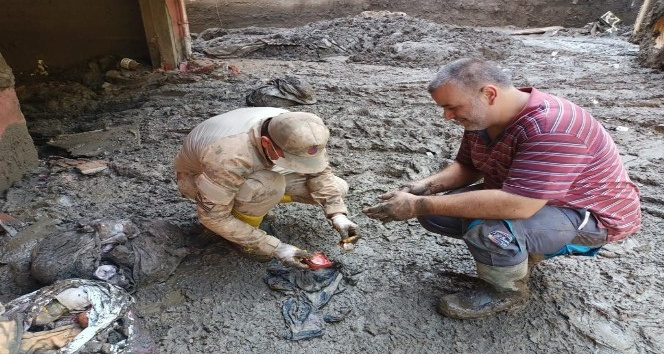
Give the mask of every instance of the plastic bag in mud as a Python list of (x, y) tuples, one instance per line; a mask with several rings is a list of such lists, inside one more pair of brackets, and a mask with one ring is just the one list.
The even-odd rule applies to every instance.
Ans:
[(313, 88), (306, 82), (301, 79), (294, 76), (285, 76), (287, 77), (274, 79), (270, 81), (265, 85), (258, 88), (251, 92), (246, 98), (246, 102), (248, 106), (269, 107), (284, 107), (303, 104), (314, 104), (316, 101)]
[(6, 304), (0, 316), (0, 353), (156, 353), (156, 345), (147, 333), (142, 330), (132, 309), (133, 298), (121, 288), (105, 282), (80, 279), (67, 279), (56, 283), (15, 299)]

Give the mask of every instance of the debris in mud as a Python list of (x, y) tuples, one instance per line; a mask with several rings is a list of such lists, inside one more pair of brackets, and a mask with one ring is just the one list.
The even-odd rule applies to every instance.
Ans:
[(607, 11), (594, 22), (589, 24), (591, 27), (590, 32), (591, 30), (591, 35), (595, 35), (601, 32), (612, 34), (616, 33), (618, 30), (617, 25), (621, 20), (614, 14), (610, 11)]
[(5, 233), (11, 237), (15, 236), (19, 232), (15, 229), (18, 227), (22, 227), (24, 224), (19, 220), (5, 213), (0, 213), (0, 229), (4, 230)]
[(297, 340), (315, 338), (323, 335), (324, 324), (342, 321), (345, 316), (338, 314), (323, 314), (321, 310), (330, 300), (332, 296), (342, 291), (341, 284), (343, 277), (337, 268), (321, 268), (317, 270), (303, 270), (286, 267), (279, 263), (273, 261), (267, 269), (268, 273), (264, 280), (270, 288), (290, 295), (282, 304), (282, 313), (288, 329), (284, 335), (284, 339)]
[(140, 227), (129, 220), (99, 220), (91, 224), (84, 225), (78, 230), (63, 231), (45, 230), (38, 240), (29, 243), (24, 241), (23, 251), (12, 251), (11, 245), (23, 239), (21, 232), (15, 237), (16, 242), (9, 242), (0, 248), (1, 262), (13, 264), (18, 269), (24, 269), (26, 277), (45, 285), (69, 278), (100, 279), (121, 287), (129, 291), (134, 291), (137, 285), (143, 285), (166, 280), (189, 252), (183, 245), (185, 236), (178, 227), (166, 221), (159, 220), (142, 222)]
[(553, 35), (557, 34), (561, 30), (565, 28), (561, 26), (547, 26), (549, 27), (531, 28), (523, 29), (510, 31), (509, 34), (512, 35), (525, 35), (538, 34)]
[[(538, 265), (533, 285), (541, 290), (526, 310), (477, 322), (442, 321), (433, 309), (441, 289), (454, 289), (465, 283), (448, 272), (468, 274), (469, 255), (462, 244), (440, 240), (412, 224), (386, 225), (358, 220), (367, 236), (353, 253), (341, 253), (345, 268), (357, 276), (342, 281), (353, 285), (321, 309), (323, 314), (349, 302), (354, 312), (336, 326), (314, 321), (315, 327), (300, 326), (289, 334), (323, 329), (316, 340), (289, 341), (276, 339), (280, 351), (314, 352), (324, 346), (335, 352), (389, 353), (410, 351), (415, 342), (421, 352), (584, 352), (615, 351), (602, 343), (633, 352), (658, 352), (664, 335), (658, 321), (663, 311), (661, 289), (662, 229), (662, 163), (661, 92), (662, 73), (637, 67), (635, 46), (607, 33), (590, 38), (589, 31), (565, 28), (553, 36), (507, 36), (479, 28), (451, 27), (408, 17), (390, 15), (341, 18), (291, 29), (226, 29), (231, 37), (260, 32), (267, 36), (285, 33), (313, 45), (263, 47), (237, 61), (243, 69), (240, 77), (222, 76), (220, 67), (211, 74), (178, 73), (157, 85), (97, 91), (73, 82), (52, 82), (20, 91), (28, 100), (21, 100), (29, 127), (47, 137), (105, 128), (109, 122), (138, 122), (142, 148), (124, 149), (109, 156), (111, 169), (86, 179), (76, 173), (57, 173), (57, 166), (47, 164), (7, 190), (0, 210), (33, 226), (11, 224), (18, 234), (11, 238), (0, 228), (0, 243), (14, 245), (10, 254), (0, 245), (0, 265), (0, 292), (6, 300), (36, 289), (9, 285), (30, 275), (29, 266), (14, 261), (31, 247), (46, 234), (82, 219), (166, 219), (177, 225), (197, 224), (190, 202), (179, 197), (172, 176), (172, 159), (187, 128), (223, 110), (244, 105), (246, 95), (263, 79), (294, 73), (315, 85), (319, 102), (302, 108), (324, 115), (331, 131), (330, 159), (334, 169), (350, 183), (348, 209), (357, 210), (406, 180), (419, 178), (452, 161), (463, 130), (444, 121), (426, 93), (426, 83), (439, 65), (460, 56), (478, 56), (498, 60), (515, 75), (515, 83), (546, 87), (574, 100), (585, 102), (607, 127), (627, 126), (629, 133), (610, 131), (633, 166), (628, 173), (640, 186), (646, 221), (643, 231), (634, 237), (635, 247), (626, 242), (604, 252), (597, 263), (563, 257)], [(275, 336), (284, 326), (274, 307), (285, 308), (257, 279), (265, 274), (265, 264), (248, 263), (224, 244), (211, 248), (207, 257), (188, 257), (167, 281), (138, 287), (133, 295), (145, 316), (143, 323), (153, 332), (163, 353), (237, 351), (257, 354), (275, 350)], [(333, 239), (323, 239), (318, 232), (280, 213), (274, 227), (293, 227), (293, 237), (311, 249), (320, 249), (335, 257), (339, 251)], [(586, 303), (604, 300), (624, 338), (605, 338), (600, 328), (581, 330), (574, 325), (589, 326), (582, 317), (590, 311)], [(288, 321), (315, 314), (319, 320), (321, 312), (294, 297), (287, 308)], [(124, 283), (122, 268), (109, 262), (96, 268), (96, 277)], [(291, 204), (278, 206), (323, 226), (319, 210)], [(580, 305), (561, 314), (560, 306), (572, 302)], [(324, 38), (343, 47), (325, 46)], [(279, 300), (292, 296), (276, 294)], [(199, 47), (207, 41), (198, 37)]]
[(113, 152), (139, 147), (141, 142), (138, 126), (132, 125), (113, 127), (103, 130), (92, 131), (74, 134), (65, 134), (54, 138), (47, 142), (48, 145), (61, 148), (67, 151), (73, 156), (81, 156), (90, 157)]
[(315, 93), (311, 85), (302, 79), (292, 75), (288, 75), (283, 78), (272, 79), (266, 84), (252, 91), (246, 98), (246, 102), (248, 106), (265, 107), (285, 107), (303, 104), (309, 105), (316, 103)]
[(102, 160), (73, 159), (63, 158), (56, 156), (52, 156), (49, 162), (52, 166), (55, 166), (67, 169), (68, 168), (73, 167), (77, 169), (81, 174), (86, 175), (92, 175), (108, 169), (108, 161)]
[(132, 297), (120, 288), (103, 282), (80, 279), (70, 279), (60, 281), (31, 293), (19, 297), (7, 303), (0, 313), (0, 353), (43, 353), (57, 350), (64, 353), (87, 352), (120, 353), (148, 353), (156, 351), (156, 345), (150, 336), (140, 326), (132, 309), (134, 301)]
[(129, 58), (122, 58), (120, 62), (120, 67), (129, 70), (134, 70), (138, 69), (141, 65), (140, 63), (133, 59)]
[[(314, 23), (296, 28), (247, 28), (229, 29), (211, 28), (201, 32), (192, 42), (192, 50), (214, 58), (240, 58), (279, 57), (286, 60), (293, 59), (319, 61), (329, 58), (343, 58), (343, 61), (369, 63), (373, 65), (384, 64), (394, 64), (410, 66), (437, 66), (449, 59), (465, 56), (487, 56), (491, 59), (504, 59), (506, 54), (511, 51), (518, 52), (522, 46), (519, 42), (508, 37), (477, 30), (442, 25), (429, 21), (410, 17), (403, 13), (377, 12), (366, 11), (359, 15)], [(460, 42), (456, 39), (460, 34), (471, 30), (476, 40)]]

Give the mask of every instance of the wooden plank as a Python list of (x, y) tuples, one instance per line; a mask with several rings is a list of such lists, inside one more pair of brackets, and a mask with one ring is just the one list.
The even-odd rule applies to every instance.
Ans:
[(641, 7), (634, 25), (633, 34), (634, 35), (638, 35), (641, 30), (641, 28), (644, 24), (643, 23), (646, 15), (650, 10), (652, 4), (652, 0), (645, 0)]
[(141, 15), (143, 19), (148, 45), (150, 49), (151, 60), (154, 67), (160, 67), (166, 70), (174, 70), (178, 65), (181, 58), (178, 42), (174, 34), (173, 23), (167, 7), (166, 1), (162, 0), (140, 0)]

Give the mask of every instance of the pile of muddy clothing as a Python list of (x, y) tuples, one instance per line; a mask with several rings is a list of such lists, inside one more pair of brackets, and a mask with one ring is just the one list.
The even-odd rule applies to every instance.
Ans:
[(181, 261), (188, 253), (188, 249), (184, 246), (185, 236), (178, 227), (162, 220), (144, 223), (142, 229), (129, 220), (102, 220), (86, 226), (79, 232), (71, 232), (47, 237), (39, 243), (32, 253), (31, 272), (32, 276), (43, 284), (49, 284), (56, 280), (72, 277), (94, 278), (106, 281), (130, 291), (134, 290), (137, 285), (164, 281), (173, 273)]
[(270, 288), (284, 293), (289, 296), (282, 303), (282, 312), (287, 328), (284, 338), (291, 340), (297, 340), (315, 338), (323, 335), (325, 323), (339, 322), (344, 319), (344, 314), (324, 313), (323, 308), (334, 295), (343, 291), (343, 276), (337, 268), (326, 268), (315, 270), (305, 270), (286, 267), (277, 262), (272, 262), (267, 270), (268, 274), (264, 279)]
[[(102, 280), (132, 292), (140, 285), (164, 281), (172, 274), (185, 256), (189, 254), (189, 248), (184, 246), (186, 237), (180, 228), (164, 220), (140, 222), (136, 224), (130, 220), (98, 220), (88, 224), (79, 225), (78, 229), (70, 231), (59, 231), (52, 227), (43, 229), (38, 241), (29, 246), (17, 248), (7, 246), (16, 243), (22, 243), (24, 236), (20, 231), (4, 247), (0, 247), (0, 263), (9, 265), (11, 269), (15, 269), (14, 278), (18, 278), (18, 273), (29, 274), (30, 281), (40, 286), (49, 285), (59, 280), (74, 278)], [(36, 288), (33, 283), (30, 290)]]
[(156, 353), (156, 345), (150, 336), (142, 329), (132, 308), (134, 299), (121, 288), (105, 282), (80, 279), (69, 279), (60, 281), (31, 293), (12, 300), (4, 306), (0, 305), (0, 353), (16, 354), (27, 353)]

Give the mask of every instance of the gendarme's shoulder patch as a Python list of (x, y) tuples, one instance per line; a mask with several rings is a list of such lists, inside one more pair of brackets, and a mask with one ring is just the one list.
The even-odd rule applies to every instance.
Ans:
[(515, 237), (511, 234), (503, 231), (496, 230), (491, 232), (487, 235), (488, 239), (499, 247), (504, 249), (508, 248), (514, 238)]

